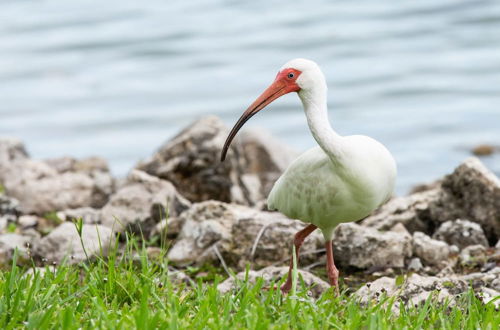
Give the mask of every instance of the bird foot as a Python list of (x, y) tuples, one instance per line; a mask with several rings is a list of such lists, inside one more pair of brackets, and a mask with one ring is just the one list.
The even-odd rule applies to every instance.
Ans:
[(329, 277), (331, 287), (333, 291), (333, 293), (337, 295), (338, 297), (340, 294), (338, 279), (338, 276), (332, 276), (334, 277)]
[(285, 288), (282, 286), (281, 288), (280, 286), (280, 291), (281, 291), (283, 295), (287, 295), (289, 293), (291, 289), (289, 288)]
[(340, 296), (340, 292), (339, 287), (337, 282), (337, 285), (332, 285), (331, 287), (333, 291), (336, 296)]

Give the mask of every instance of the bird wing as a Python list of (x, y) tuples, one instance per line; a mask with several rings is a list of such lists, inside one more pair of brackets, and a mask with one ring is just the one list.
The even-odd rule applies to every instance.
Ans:
[(300, 220), (316, 224), (322, 219), (326, 217), (332, 218), (335, 214), (329, 214), (336, 203), (337, 196), (344, 183), (336, 174), (335, 167), (331, 160), (319, 146), (306, 151), (293, 162), (276, 182), (268, 198), (268, 207), (272, 210), (277, 210), (291, 218)]

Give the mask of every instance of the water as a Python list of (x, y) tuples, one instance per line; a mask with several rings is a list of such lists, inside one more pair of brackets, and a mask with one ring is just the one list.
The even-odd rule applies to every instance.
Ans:
[[(399, 165), (398, 193), (405, 193), (414, 184), (432, 180), (450, 171), (469, 154), (468, 148), (480, 143), (500, 144), (500, 2), (471, 0), (413, 1), (220, 1), (105, 1), (4, 1), (0, 3), (0, 135), (17, 136), (25, 141), (32, 156), (37, 158), (99, 155), (108, 159), (115, 174), (121, 176), (185, 125), (206, 114), (217, 114), (231, 126), (242, 112), (272, 80), (281, 64), (294, 57), (312, 58), (321, 65), (328, 79), (330, 116), (333, 126), (342, 134), (365, 134), (380, 140), (393, 152)], [(297, 97), (289, 94), (252, 119), (251, 125), (266, 127), (288, 144), (302, 151), (314, 145)], [(500, 155), (483, 159), (493, 171), (500, 173)]]

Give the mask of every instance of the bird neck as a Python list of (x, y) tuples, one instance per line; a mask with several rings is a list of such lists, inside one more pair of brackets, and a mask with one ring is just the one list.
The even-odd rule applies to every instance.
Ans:
[(330, 124), (327, 108), (327, 91), (326, 84), (323, 86), (311, 91), (300, 91), (299, 96), (303, 104), (305, 113), (311, 133), (319, 145), (332, 160), (337, 160), (340, 156), (340, 149), (343, 137), (336, 133)]

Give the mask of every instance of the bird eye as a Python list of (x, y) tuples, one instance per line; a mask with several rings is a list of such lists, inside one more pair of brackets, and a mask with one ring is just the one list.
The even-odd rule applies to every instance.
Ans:
[(289, 73), (288, 74), (288, 78), (290, 79), (294, 78), (294, 74), (295, 73), (291, 72)]

